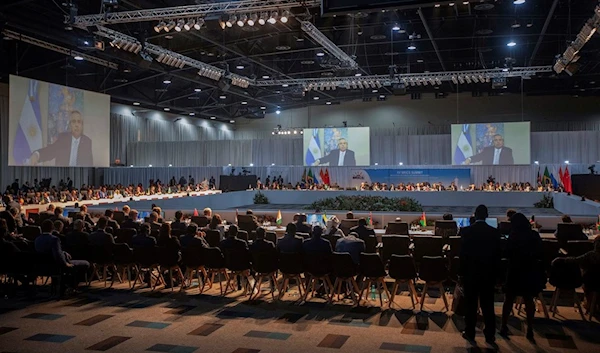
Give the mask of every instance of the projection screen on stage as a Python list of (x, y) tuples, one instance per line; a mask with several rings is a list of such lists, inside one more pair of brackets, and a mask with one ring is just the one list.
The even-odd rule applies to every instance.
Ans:
[(16, 166), (96, 167), (109, 167), (110, 96), (22, 77), (10, 75), (9, 127), (9, 165)]
[(304, 129), (303, 135), (304, 166), (315, 166), (319, 165), (328, 166), (366, 166), (370, 165), (370, 132), (368, 127), (338, 128), (326, 128)]
[(451, 128), (451, 137), (452, 165), (526, 165), (531, 163), (530, 138), (530, 122), (512, 122), (510, 123), (457, 124), (453, 124)]

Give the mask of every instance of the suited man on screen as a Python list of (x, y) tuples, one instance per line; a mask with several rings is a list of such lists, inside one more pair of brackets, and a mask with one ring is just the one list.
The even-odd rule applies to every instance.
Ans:
[(502, 135), (496, 134), (493, 138), (493, 146), (489, 146), (484, 148), (480, 153), (473, 156), (465, 160), (464, 164), (468, 164), (480, 162), (484, 165), (510, 165), (514, 164), (512, 149), (504, 146), (504, 140)]
[(81, 112), (77, 111), (72, 111), (70, 115), (69, 125), (70, 131), (59, 134), (57, 140), (52, 144), (33, 152), (29, 160), (30, 165), (36, 165), (40, 162), (45, 162), (55, 159), (55, 166), (93, 166), (92, 141), (89, 137), (83, 134), (83, 117)]
[(321, 164), (329, 163), (329, 166), (356, 166), (355, 154), (354, 151), (348, 149), (348, 143), (346, 139), (340, 138), (338, 141), (338, 149), (333, 150), (326, 156), (322, 158), (316, 160), (313, 164), (314, 166)]

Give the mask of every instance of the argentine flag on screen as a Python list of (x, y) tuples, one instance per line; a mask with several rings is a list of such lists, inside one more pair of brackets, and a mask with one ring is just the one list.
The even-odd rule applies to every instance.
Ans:
[(470, 136), (469, 131), (469, 124), (463, 124), (462, 130), (457, 142), (455, 150), (454, 159), (454, 164), (460, 165), (464, 163), (466, 159), (473, 156), (473, 150)]
[(13, 148), (13, 155), (15, 164), (24, 164), (34, 151), (41, 149), (43, 144), (41, 126), (41, 116), (38, 90), (39, 82), (35, 80), (29, 80), (29, 86), (28, 93), (25, 99), (18, 126), (17, 126)]
[(320, 129), (313, 129), (312, 135), (307, 151), (306, 150), (305, 165), (311, 166), (316, 160), (322, 158), (320, 143), (318, 133)]

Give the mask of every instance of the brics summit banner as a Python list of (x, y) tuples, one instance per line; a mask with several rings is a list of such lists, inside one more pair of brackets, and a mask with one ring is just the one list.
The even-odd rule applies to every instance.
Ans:
[(437, 183), (441, 183), (446, 187), (454, 182), (460, 190), (460, 187), (467, 188), (471, 182), (470, 169), (386, 169), (375, 169), (353, 168), (351, 171), (351, 187), (357, 187), (364, 182), (371, 184), (376, 182), (389, 184), (412, 183), (418, 183), (429, 182), (430, 184)]

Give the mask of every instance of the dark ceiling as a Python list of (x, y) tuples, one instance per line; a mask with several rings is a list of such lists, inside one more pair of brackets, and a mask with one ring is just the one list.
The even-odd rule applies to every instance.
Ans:
[[(163, 32), (157, 34), (153, 29), (158, 20), (106, 26), (116, 30), (241, 75), (258, 78), (297, 78), (388, 74), (392, 64), (399, 73), (412, 73), (532, 66), (553, 65), (557, 54), (561, 54), (594, 12), (598, 0), (557, 0), (553, 15), (548, 17), (555, 0), (529, 0), (517, 6), (511, 0), (477, 1), (465, 4), (461, 0), (452, 6), (443, 0), (439, 7), (432, 6), (422, 7), (420, 16), (418, 9), (386, 10), (351, 16), (321, 17), (319, 9), (311, 9), (313, 23), (346, 53), (356, 56), (359, 71), (331, 70), (327, 55), (319, 58), (316, 54), (323, 49), (300, 30), (300, 24), (293, 17), (285, 24), (281, 23), (221, 29), (216, 16), (210, 17), (199, 31)], [(197, 69), (187, 67), (179, 69), (153, 62), (148, 66), (138, 55), (113, 48), (107, 43), (104, 51), (85, 48), (83, 41), (94, 42), (94, 36), (80, 29), (65, 30), (64, 15), (70, 11), (64, 0), (4, 0), (0, 6), (6, 28), (55, 44), (74, 49), (79, 48), (87, 53), (119, 64), (119, 71), (84, 61), (76, 61), (71, 57), (15, 40), (1, 40), (1, 79), (7, 83), (9, 73), (110, 94), (114, 102), (127, 103), (140, 102), (143, 107), (151, 109), (170, 107), (171, 112), (186, 114), (193, 112), (199, 117), (215, 116), (222, 121), (240, 118), (260, 118), (265, 106), (267, 111), (356, 99), (378, 99), (380, 95), (391, 95), (389, 86), (377, 90), (345, 90), (303, 93), (299, 87), (250, 87), (246, 89), (232, 86), (225, 92), (221, 91), (216, 82), (196, 75)], [(528, 80), (510, 79), (504, 91), (529, 95), (600, 95), (600, 40), (597, 33), (581, 51), (580, 70), (574, 75), (546, 73)], [(440, 87), (408, 87), (407, 93), (421, 93), (421, 99), (440, 97), (459, 91), (472, 91), (476, 94), (499, 94), (489, 84), (476, 83), (457, 85), (445, 81)], [(158, 8), (205, 3), (210, 1), (158, 0), (120, 0), (118, 11)], [(101, 7), (101, 0), (72, 1), (78, 5), (78, 15), (97, 14)], [(549, 24), (544, 36), (540, 37), (547, 19)], [(396, 23), (404, 31), (391, 31)], [(517, 44), (513, 47), (506, 46), (509, 40)], [(438, 45), (437, 54), (431, 39)], [(416, 50), (406, 49), (413, 43)], [(171, 84), (162, 83), (167, 78)]]

